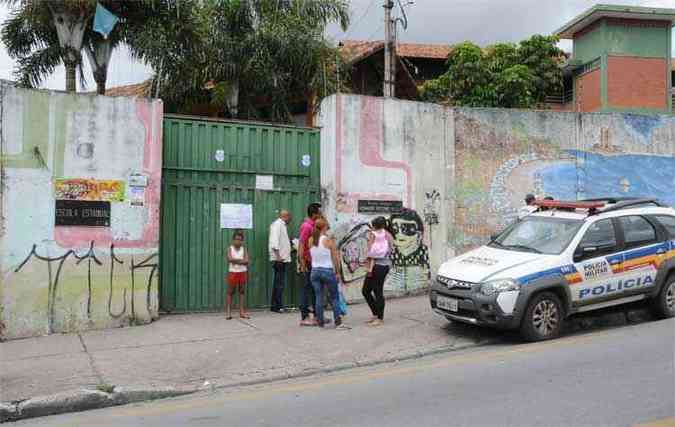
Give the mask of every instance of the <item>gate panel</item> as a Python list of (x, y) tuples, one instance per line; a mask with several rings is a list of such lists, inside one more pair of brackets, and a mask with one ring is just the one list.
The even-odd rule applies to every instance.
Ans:
[[(247, 292), (247, 306), (254, 308), (269, 307), (272, 286), (272, 270), (268, 257), (269, 226), (276, 218), (280, 209), (288, 209), (294, 217), (289, 227), (289, 238), (296, 238), (307, 204), (320, 200), (319, 131), (314, 129), (210, 120), (166, 115), (164, 121), (164, 151), (161, 237), (160, 244), (160, 308), (168, 312), (222, 311), (225, 295), (225, 277), (227, 273), (226, 252), (233, 230), (220, 229), (220, 204), (225, 203), (243, 203), (253, 205), (253, 230), (245, 230), (245, 243), (252, 257)], [(299, 301), (300, 279), (295, 270), (295, 253), (284, 297), (286, 306), (295, 306)], [(264, 191), (255, 189), (256, 175), (273, 175), (274, 191)], [(308, 167), (300, 162), (305, 155), (310, 155), (311, 163)]]

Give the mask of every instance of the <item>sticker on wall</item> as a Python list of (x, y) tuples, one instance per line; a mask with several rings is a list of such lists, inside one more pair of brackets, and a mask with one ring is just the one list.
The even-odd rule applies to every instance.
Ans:
[(274, 190), (274, 177), (271, 175), (256, 175), (256, 189), (259, 190), (270, 191)]
[(225, 158), (225, 155), (224, 150), (216, 150), (215, 155), (215, 160), (218, 162), (223, 162)]
[(130, 206), (140, 207), (144, 207), (145, 195), (145, 187), (140, 187), (136, 186), (134, 187), (130, 187), (129, 198)]
[(248, 204), (221, 204), (220, 215), (220, 223), (221, 229), (252, 229), (253, 227), (252, 205)]
[(125, 185), (124, 181), (118, 180), (106, 180), (84, 179), (77, 178), (73, 179), (58, 179), (54, 180), (55, 199), (60, 200), (104, 201), (113, 202), (122, 202), (125, 198)]
[(140, 174), (133, 174), (131, 175), (130, 175), (127, 182), (129, 187), (147, 187), (148, 185), (148, 177), (144, 175)]
[(302, 156), (301, 161), (301, 165), (304, 167), (309, 167), (311, 164), (311, 156), (307, 154), (306, 154)]

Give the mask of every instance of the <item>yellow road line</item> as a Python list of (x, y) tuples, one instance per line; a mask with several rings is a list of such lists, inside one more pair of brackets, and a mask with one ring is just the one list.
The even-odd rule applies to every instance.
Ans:
[(664, 419), (646, 423), (637, 424), (633, 427), (675, 427), (675, 417), (672, 417)]

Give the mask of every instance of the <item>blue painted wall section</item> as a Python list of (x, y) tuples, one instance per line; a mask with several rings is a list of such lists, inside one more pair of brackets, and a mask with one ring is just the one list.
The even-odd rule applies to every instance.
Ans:
[(455, 171), (456, 177), (455, 198), (456, 216), (455, 225), (447, 240), (460, 252), (484, 243), (493, 232), (514, 221), (527, 193), (571, 200), (609, 196), (638, 197), (655, 197), (668, 204), (675, 205), (675, 118), (664, 115), (605, 114), (588, 114), (480, 109), (457, 109), (455, 113)]

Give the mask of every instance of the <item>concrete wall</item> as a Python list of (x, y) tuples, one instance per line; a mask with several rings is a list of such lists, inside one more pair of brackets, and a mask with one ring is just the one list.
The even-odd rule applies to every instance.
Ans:
[(397, 224), (397, 260), (384, 289), (397, 293), (413, 291), (425, 287), (431, 270), (448, 256), (447, 248), (448, 225), (452, 223), (453, 214), (451, 190), (454, 186), (453, 111), (437, 105), (359, 96), (332, 96), (322, 103), (320, 120), (322, 128), (322, 178), (325, 212), (340, 242), (346, 278), (350, 284), (347, 299), (359, 299), (364, 276), (366, 223), (377, 215), (365, 215), (358, 212), (358, 200), (379, 200), (402, 201), (405, 207), (415, 210), (399, 215), (384, 214)]
[[(5, 83), (0, 86), (2, 181), (0, 243), (0, 319), (4, 324), (4, 339), (95, 328), (113, 327), (139, 322), (148, 322), (158, 315), (157, 262), (161, 173), (161, 141), (162, 101), (80, 95), (19, 89)], [(55, 226), (55, 199), (110, 200), (110, 227)], [(148, 177), (148, 187), (131, 187), (129, 178), (136, 174)], [(69, 184), (61, 182), (63, 178), (76, 179)]]
[[(444, 259), (485, 242), (492, 233), (515, 219), (517, 210), (528, 192), (568, 199), (614, 196), (653, 196), (675, 206), (675, 119), (670, 115), (588, 114), (558, 112), (486, 109), (451, 109), (435, 105), (357, 96), (342, 95), (326, 99), (321, 107), (322, 138), (322, 183), (327, 215), (341, 241), (342, 257), (353, 284), (349, 293), (352, 298), (358, 298), (363, 274), (365, 222), (373, 217), (357, 213), (357, 200), (401, 200), (404, 206), (416, 211), (424, 226), (419, 240), (427, 249), (432, 275)], [(424, 285), (422, 267), (412, 267), (408, 276), (404, 266), (389, 277), (388, 289), (399, 293), (413, 290)]]

